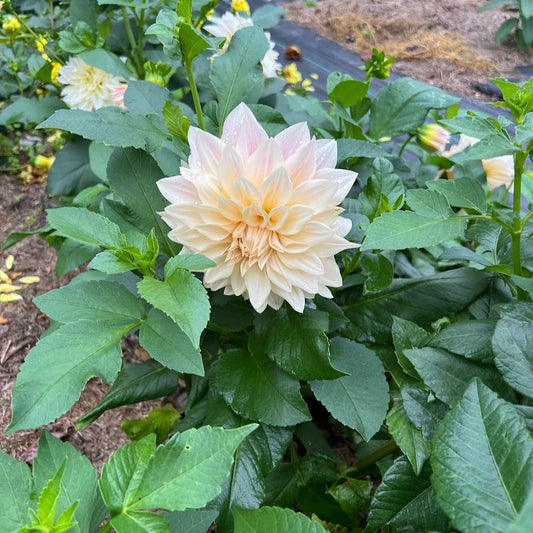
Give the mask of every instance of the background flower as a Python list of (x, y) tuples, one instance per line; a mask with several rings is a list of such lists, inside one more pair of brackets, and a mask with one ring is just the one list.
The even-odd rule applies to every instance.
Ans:
[[(216, 37), (225, 38), (225, 42), (222, 48), (217, 54), (218, 55), (225, 53), (234, 34), (239, 30), (243, 28), (253, 26), (253, 19), (228, 12), (227, 12), (220, 17), (212, 17), (209, 24), (205, 25), (204, 29)], [(261, 62), (263, 69), (263, 74), (265, 78), (277, 77), (277, 73), (281, 70), (282, 66), (278, 61), (279, 53), (273, 49), (275, 45), (271, 40), (270, 33), (264, 32), (269, 44), (269, 49)]]
[(61, 95), (64, 101), (69, 104), (71, 108), (92, 111), (104, 107), (114, 105), (114, 96), (111, 87), (121, 85), (121, 79), (98, 68), (91, 66), (86, 63), (79, 57), (74, 57), (69, 60), (65, 66), (61, 67), (57, 76), (57, 81), (65, 85), (62, 91)]
[(241, 104), (227, 116), (221, 139), (191, 126), (188, 136), (191, 152), (188, 164), (181, 167), (179, 176), (161, 179), (158, 183), (161, 192), (171, 203), (161, 215), (172, 229), (169, 234), (170, 238), (184, 245), (183, 251), (203, 254), (217, 263), (204, 274), (204, 285), (213, 290), (224, 288), (225, 294), (243, 295), (259, 313), (268, 305), (278, 310), (285, 299), (296, 311), (304, 311), (305, 298), (319, 294), (326, 297), (332, 297), (328, 287), (342, 286), (342, 279), (333, 255), (343, 250), (359, 246), (344, 239), (351, 226), (350, 221), (338, 216), (343, 211), (338, 206), (350, 190), (356, 177), (355, 172), (334, 168), (338, 156), (335, 140), (318, 140), (311, 138), (306, 123), (295, 124), (270, 139), (245, 104)]

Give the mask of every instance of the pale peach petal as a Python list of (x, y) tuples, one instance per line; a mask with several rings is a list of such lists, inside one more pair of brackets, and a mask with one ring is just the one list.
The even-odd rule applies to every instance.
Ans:
[(326, 168), (335, 168), (337, 161), (337, 146), (335, 140), (323, 139), (316, 141), (315, 148), (316, 161), (317, 169)]
[(216, 175), (218, 170), (219, 162), (221, 159), (224, 147), (224, 143), (219, 139), (213, 135), (198, 128), (194, 127), (189, 127), (188, 138), (191, 151), (189, 159), (189, 166), (194, 169), (201, 169), (203, 173)]
[(273, 208), (269, 213), (268, 227), (273, 233), (279, 230), (286, 224), (289, 214), (289, 208), (283, 205)]
[(290, 179), (294, 187), (304, 182), (314, 178), (316, 170), (316, 163), (314, 155), (315, 151), (315, 142), (314, 140), (305, 145), (288, 158), (285, 164)]
[(354, 172), (342, 169), (321, 169), (316, 172), (315, 179), (320, 180), (329, 181), (336, 184), (337, 188), (336, 192), (330, 201), (336, 205), (343, 201), (350, 191), (355, 181), (357, 175)]
[(258, 189), (249, 181), (243, 178), (238, 178), (231, 188), (231, 198), (243, 208), (254, 203), (258, 204), (260, 203), (261, 195)]
[(293, 206), (294, 204), (310, 206), (315, 211), (319, 212), (325, 209), (332, 204), (332, 200), (336, 193), (337, 189), (337, 184), (321, 180), (313, 180), (301, 183), (293, 192), (290, 202)]
[(280, 167), (269, 175), (267, 179), (261, 184), (261, 192), (263, 197), (262, 204), (263, 209), (269, 212), (279, 206), (284, 206), (290, 199), (293, 191), (293, 187), (287, 173), (287, 169)]
[(243, 210), (243, 222), (249, 226), (254, 226), (265, 227), (268, 222), (268, 214), (261, 208), (257, 204), (253, 204)]
[(221, 139), (223, 143), (227, 144), (233, 147), (241, 157), (245, 165), (250, 155), (254, 153), (260, 145), (268, 139), (268, 135), (256, 120), (253, 114), (245, 104), (241, 103), (229, 113), (224, 123), (222, 135)]
[(239, 178), (244, 176), (244, 167), (241, 159), (238, 153), (230, 146), (226, 145), (223, 150), (218, 171), (218, 175), (222, 189), (228, 194), (230, 193), (233, 183)]
[(273, 139), (268, 139), (262, 143), (250, 157), (246, 163), (245, 172), (246, 179), (252, 182), (256, 187), (260, 188), (269, 175), (282, 166), (284, 161), (280, 148)]
[(306, 123), (297, 123), (284, 130), (275, 136), (274, 138), (280, 147), (284, 158), (287, 159), (303, 147), (309, 143), (311, 139), (309, 129)]
[(277, 231), (281, 235), (289, 235), (297, 233), (302, 230), (309, 221), (313, 215), (313, 210), (305, 205), (297, 205), (289, 208), (286, 223)]
[(321, 276), (324, 272), (323, 262), (315, 255), (307, 254), (308, 253), (294, 254), (287, 253), (280, 256), (280, 260), (289, 271), (301, 271), (307, 274)]
[(196, 188), (193, 183), (184, 179), (180, 176), (174, 176), (176, 177), (163, 178), (157, 181), (157, 185), (161, 193), (166, 199), (172, 203), (199, 202), (199, 199)]
[(265, 310), (267, 299), (271, 291), (271, 284), (265, 273), (261, 271), (257, 265), (255, 265), (249, 269), (244, 277), (244, 281), (247, 291), (248, 296), (253, 307), (258, 310)]

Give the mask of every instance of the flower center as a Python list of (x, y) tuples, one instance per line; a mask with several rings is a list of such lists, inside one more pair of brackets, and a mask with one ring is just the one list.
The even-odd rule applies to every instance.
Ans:
[(228, 250), (226, 261), (234, 263), (241, 262), (241, 270), (246, 271), (253, 265), (257, 263), (260, 269), (262, 269), (270, 256), (272, 252), (270, 244), (271, 231), (257, 226), (250, 226), (242, 222), (235, 228), (232, 236), (233, 240)]

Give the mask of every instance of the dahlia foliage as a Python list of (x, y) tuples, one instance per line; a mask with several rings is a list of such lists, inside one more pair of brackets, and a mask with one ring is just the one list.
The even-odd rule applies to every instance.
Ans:
[(194, 127), (189, 130), (191, 153), (188, 164), (181, 167), (179, 176), (161, 179), (158, 184), (165, 198), (171, 202), (162, 215), (172, 229), (169, 235), (172, 239), (184, 245), (183, 251), (205, 255), (217, 264), (204, 274), (204, 286), (214, 290), (224, 288), (225, 294), (243, 295), (259, 313), (268, 306), (278, 309), (285, 300), (297, 311), (303, 312), (306, 298), (318, 294), (331, 298), (329, 287), (340, 287), (343, 281), (333, 255), (343, 250), (357, 246), (344, 238), (350, 229), (351, 221), (339, 216), (342, 211), (338, 206), (349, 192), (356, 178), (356, 172), (334, 168), (337, 160), (337, 148), (334, 140), (315, 140), (305, 123), (295, 124), (270, 139), (245, 103), (241, 104), (226, 117), (221, 139)]

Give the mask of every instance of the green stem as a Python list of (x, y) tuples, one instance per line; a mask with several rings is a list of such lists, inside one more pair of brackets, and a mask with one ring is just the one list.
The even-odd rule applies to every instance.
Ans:
[(403, 153), (403, 152), (410, 141), (413, 139), (414, 135), (410, 134), (404, 142), (401, 147), (398, 154), (398, 157), (401, 157)]
[(137, 43), (135, 39), (129, 18), (128, 12), (125, 6), (121, 7), (126, 32), (131, 49), (133, 62), (138, 76), (142, 79), (144, 74), (141, 61), (139, 56)]
[(354, 255), (351, 260), (346, 266), (344, 270), (343, 269), (342, 278), (344, 279), (355, 270), (359, 263), (359, 258), (361, 254), (360, 248), (358, 248), (354, 254)]
[(243, 337), (227, 331), (219, 326), (210, 321), (209, 321), (207, 325), (207, 329), (214, 332), (219, 334), (240, 344), (247, 344), (247, 340)]
[(107, 533), (111, 530), (111, 526), (110, 522), (107, 522), (104, 526), (100, 531), (100, 533)]
[(521, 215), (521, 188), (523, 167), (527, 156), (527, 152), (522, 151), (515, 154), (514, 161), (514, 179), (513, 202), (513, 212), (514, 216), (513, 220), (512, 243), (513, 270), (516, 275), (521, 276), (522, 274), (521, 255), (521, 237), (522, 229), (520, 217)]
[(198, 124), (201, 130), (205, 130), (205, 126), (204, 122), (202, 109), (197, 88), (194, 78), (192, 67), (192, 62), (186, 60), (185, 65), (189, 81), (192, 96), (194, 104), (198, 119)]

